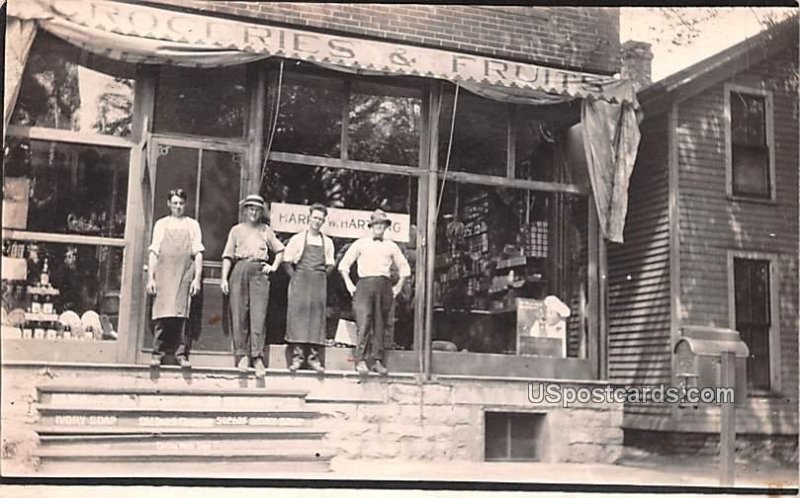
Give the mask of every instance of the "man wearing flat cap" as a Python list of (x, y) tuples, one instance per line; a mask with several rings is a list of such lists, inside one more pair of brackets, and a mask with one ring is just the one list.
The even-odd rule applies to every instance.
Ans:
[[(244, 211), (245, 221), (236, 225), (230, 230), (223, 254), (221, 289), (224, 294), (229, 295), (232, 331), (234, 346), (234, 359), (240, 371), (247, 371), (250, 361), (255, 369), (256, 377), (263, 378), (266, 372), (266, 367), (263, 361), (263, 353), (265, 342), (265, 333), (271, 274), (279, 268), (283, 259), (284, 246), (277, 238), (271, 228), (261, 221), (265, 206), (264, 199), (259, 195), (248, 195), (240, 204)], [(270, 251), (276, 256), (272, 264), (268, 263)]]
[[(370, 369), (384, 376), (389, 372), (384, 364), (384, 334), (387, 327), (394, 298), (399, 294), (405, 281), (411, 274), (408, 262), (396, 242), (383, 237), (391, 222), (385, 212), (379, 209), (371, 214), (369, 225), (373, 235), (356, 240), (345, 253), (338, 268), (344, 280), (347, 289), (353, 297), (353, 310), (355, 315), (358, 333), (358, 343), (356, 349), (356, 371), (361, 375), (367, 374)], [(357, 263), (358, 284), (354, 284), (349, 274), (352, 263)], [(398, 267), (399, 279), (393, 286), (391, 279), (391, 267), (393, 263)]]

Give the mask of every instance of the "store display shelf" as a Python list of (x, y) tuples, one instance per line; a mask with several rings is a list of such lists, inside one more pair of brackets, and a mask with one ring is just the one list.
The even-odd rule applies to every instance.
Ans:
[(26, 321), (37, 322), (54, 322), (58, 321), (59, 315), (55, 313), (36, 313), (26, 312), (25, 317)]
[(47, 295), (56, 296), (60, 294), (60, 292), (58, 289), (51, 287), (33, 287), (29, 286), (27, 289), (27, 294), (40, 295)]
[(440, 307), (434, 307), (434, 311), (440, 312), (463, 313), (478, 315), (497, 315), (511, 313), (517, 311), (516, 307), (510, 308), (503, 308), (491, 310), (475, 309), (455, 309)]
[(501, 260), (497, 263), (497, 268), (498, 270), (523, 266), (527, 266), (527, 258), (524, 256), (515, 256), (510, 258)]

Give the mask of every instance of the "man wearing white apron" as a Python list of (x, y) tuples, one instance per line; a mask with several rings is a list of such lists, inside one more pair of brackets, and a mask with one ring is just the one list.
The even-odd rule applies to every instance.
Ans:
[(174, 353), (181, 367), (187, 368), (191, 366), (188, 358), (191, 347), (191, 332), (186, 325), (189, 314), (191, 296), (195, 296), (200, 291), (204, 249), (200, 227), (196, 220), (184, 215), (187, 195), (183, 189), (172, 189), (168, 195), (168, 206), (171, 214), (160, 219), (154, 224), (152, 242), (149, 248), (148, 275), (147, 292), (153, 296), (152, 317), (154, 324), (153, 352), (150, 364), (154, 366), (160, 365), (164, 352), (164, 341), (174, 343), (177, 339), (178, 343)]

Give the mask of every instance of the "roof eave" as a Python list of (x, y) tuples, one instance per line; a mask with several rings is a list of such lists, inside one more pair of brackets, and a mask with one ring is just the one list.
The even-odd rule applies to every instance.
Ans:
[(725, 79), (733, 73), (759, 63), (792, 42), (797, 43), (798, 33), (797, 29), (798, 17), (794, 16), (768, 30), (675, 73), (640, 90), (637, 96), (646, 117), (666, 111), (673, 100), (684, 100)]

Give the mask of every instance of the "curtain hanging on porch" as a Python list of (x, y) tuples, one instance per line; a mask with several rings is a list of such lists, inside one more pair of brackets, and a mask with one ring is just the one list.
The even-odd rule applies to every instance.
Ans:
[(594, 195), (600, 227), (604, 237), (613, 242), (622, 243), (628, 203), (628, 192), (629, 180), (634, 168), (640, 137), (639, 123), (641, 116), (637, 101), (614, 104), (590, 98), (583, 100), (581, 125), (583, 142), (592, 190)]
[[(627, 205), (627, 189), (639, 142), (638, 117), (639, 107), (631, 82), (603, 76), (419, 47), (369, 40), (363, 40), (198, 15), (135, 4), (98, 0), (27, 0), (9, 3), (9, 19), (27, 27), (33, 24), (83, 49), (106, 57), (133, 63), (166, 64), (193, 67), (214, 67), (247, 63), (275, 56), (306, 61), (336, 70), (362, 74), (411, 75), (449, 80), (480, 96), (510, 103), (532, 105), (552, 104), (582, 98), (582, 132), (588, 169), (603, 235), (609, 240), (621, 243)], [(6, 123), (12, 106), (6, 95)]]

